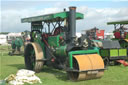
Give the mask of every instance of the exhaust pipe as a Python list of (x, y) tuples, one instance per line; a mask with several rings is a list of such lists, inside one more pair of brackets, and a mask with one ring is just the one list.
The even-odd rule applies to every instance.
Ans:
[(76, 46), (75, 42), (76, 34), (76, 7), (72, 6), (74, 7), (69, 7), (69, 11), (68, 15), (69, 13), (68, 20), (68, 27), (66, 36), (67, 40), (67, 44), (68, 44), (67, 48), (67, 52), (68, 52)]
[(69, 11), (70, 9), (69, 14), (69, 19), (68, 22), (69, 20), (68, 24), (70, 25), (68, 25), (70, 37), (70, 39), (74, 39), (76, 36), (76, 7), (69, 7)]

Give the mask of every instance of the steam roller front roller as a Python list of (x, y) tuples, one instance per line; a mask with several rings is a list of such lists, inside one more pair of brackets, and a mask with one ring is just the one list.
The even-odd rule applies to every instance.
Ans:
[(44, 63), (43, 61), (42, 61), (44, 57), (43, 58), (43, 53), (42, 48), (38, 45), (40, 44), (34, 43), (30, 43), (26, 46), (24, 54), (25, 58), (25, 65), (27, 69), (32, 70), (33, 70), (38, 73), (38, 71), (39, 73), (42, 68)]
[(104, 72), (104, 63), (101, 57), (102, 56), (100, 56), (97, 54), (89, 54), (87, 55), (73, 55), (73, 69), (75, 70), (69, 71), (67, 72), (70, 79), (71, 80), (75, 81), (84, 80), (99, 78), (101, 78), (103, 76)]

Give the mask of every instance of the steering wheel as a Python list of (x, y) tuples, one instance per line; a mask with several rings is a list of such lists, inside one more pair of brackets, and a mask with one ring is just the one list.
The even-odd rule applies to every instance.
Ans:
[(62, 26), (58, 27), (54, 30), (54, 31), (53, 35), (57, 35), (61, 33), (63, 31), (62, 27), (63, 28)]

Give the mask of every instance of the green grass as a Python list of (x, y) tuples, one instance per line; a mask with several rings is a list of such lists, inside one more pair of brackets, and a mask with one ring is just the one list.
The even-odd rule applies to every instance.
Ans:
[[(36, 74), (41, 80), (42, 81), (42, 85), (127, 85), (128, 83), (128, 67), (125, 67), (121, 65), (122, 66), (110, 66), (109, 65), (108, 70), (106, 70), (103, 77), (99, 79), (90, 80), (75, 82), (73, 82), (67, 79), (66, 72), (50, 68), (45, 66), (42, 70), (41, 72)], [(0, 46), (0, 80), (1, 80), (5, 78), (9, 75), (12, 74), (16, 74), (16, 73), (19, 69), (23, 69), (25, 68), (24, 63), (24, 57), (22, 56), (11, 56), (7, 55), (8, 51), (7, 50), (7, 46)], [(35, 84), (38, 85), (40, 84)]]

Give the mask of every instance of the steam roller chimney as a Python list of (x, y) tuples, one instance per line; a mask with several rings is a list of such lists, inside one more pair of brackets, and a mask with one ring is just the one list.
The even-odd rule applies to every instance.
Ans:
[(72, 6), (73, 7), (69, 7), (69, 23), (68, 21), (69, 27), (68, 25), (69, 31), (70, 39), (74, 39), (76, 36), (76, 7)]

